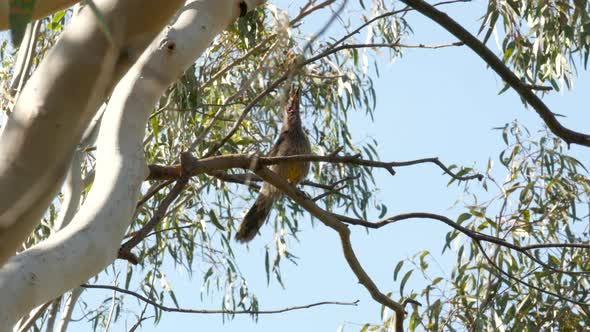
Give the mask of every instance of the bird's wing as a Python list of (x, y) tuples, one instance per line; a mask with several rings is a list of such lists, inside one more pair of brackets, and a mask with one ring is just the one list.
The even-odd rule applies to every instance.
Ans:
[(276, 157), (279, 152), (281, 146), (283, 142), (287, 139), (287, 135), (286, 131), (281, 131), (281, 132), (275, 143), (271, 149), (268, 154), (268, 157)]

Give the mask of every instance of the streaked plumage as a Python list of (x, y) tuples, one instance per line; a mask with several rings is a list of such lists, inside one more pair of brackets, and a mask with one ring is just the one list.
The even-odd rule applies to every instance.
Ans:
[[(302, 127), (299, 109), (299, 100), (300, 94), (298, 90), (294, 90), (291, 95), (284, 114), (282, 129), (278, 138), (274, 145), (268, 154), (269, 157), (280, 156), (285, 156), (311, 153), (311, 146), (306, 134)], [(247, 213), (239, 227), (235, 237), (238, 242), (247, 242), (253, 239), (266, 220), (271, 210), (274, 203), (281, 195), (280, 191), (267, 183), (264, 183), (254, 204)], [(290, 182), (294, 184), (298, 183), (304, 179), (309, 171), (310, 166), (310, 162), (291, 162), (272, 165), (270, 169), (285, 178)]]

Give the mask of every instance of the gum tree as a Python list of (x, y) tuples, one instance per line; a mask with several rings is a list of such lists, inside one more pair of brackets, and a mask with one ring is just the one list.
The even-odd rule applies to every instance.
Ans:
[[(590, 145), (590, 136), (563, 126), (541, 98), (571, 84), (575, 66), (586, 67), (589, 45), (587, 4), (575, 1), (505, 2), (490, 1), (479, 31), (469, 32), (441, 10), (445, 6), (462, 6), (464, 1), (429, 3), (419, 0), (358, 2), (329, 0), (302, 2), (291, 14), (271, 2), (230, 0), (178, 2), (96, 0), (68, 9), (75, 1), (41, 2), (16, 10), (12, 1), (10, 28), (15, 41), (22, 40), (14, 61), (6, 41), (3, 47), (2, 96), (0, 103), (4, 112), (0, 142), (0, 308), (0, 329), (40, 327), (65, 331), (76, 303), (87, 287), (116, 290), (109, 306), (92, 307), (92, 327), (109, 326), (122, 310), (121, 296), (134, 296), (145, 303), (132, 330), (147, 319), (146, 310), (153, 310), (157, 321), (165, 311), (225, 314), (269, 314), (327, 304), (351, 305), (356, 303), (325, 302), (274, 310), (261, 310), (256, 295), (251, 293), (235, 259), (233, 235), (243, 213), (237, 203), (254, 194), (265, 180), (285, 193), (269, 223), (276, 233), (264, 256), (266, 280), (274, 277), (282, 284), (281, 264), (296, 257), (289, 249), (289, 238), (297, 238), (301, 219), (309, 215), (337, 233), (347, 265), (372, 298), (393, 313), (383, 315), (383, 325), (364, 325), (363, 330), (493, 329), (502, 325), (532, 330), (539, 326), (561, 329), (587, 325), (587, 227), (580, 222), (587, 214), (589, 180), (585, 166), (567, 154), (564, 144)], [(384, 161), (379, 158), (379, 141), (353, 144), (348, 121), (351, 112), (363, 112), (368, 122), (372, 119), (376, 99), (370, 66), (378, 53), (398, 58), (405, 48), (435, 49), (457, 46), (474, 53), (507, 84), (547, 124), (548, 132), (530, 133), (518, 123), (500, 129), (507, 148), (498, 156), (508, 181), (497, 180), (492, 164), (481, 170), (445, 164), (435, 157), (414, 160)], [(391, 262), (400, 293), (388, 292), (389, 285), (376, 285), (357, 257), (349, 233), (358, 227), (376, 231), (400, 220), (431, 219), (450, 226), (443, 251), (452, 251), (458, 258), (450, 276), (430, 269), (428, 252), (420, 252), (412, 260)], [(384, 169), (394, 177), (397, 169), (425, 163), (441, 169), (452, 185), (457, 183), (475, 198), (457, 218), (422, 212), (390, 215), (375, 193), (374, 169)], [(272, 144), (289, 86), (303, 86), (302, 107), (315, 154), (269, 158), (260, 156)], [(205, 288), (224, 297), (219, 310), (179, 308), (172, 287), (154, 285), (155, 279), (165, 280), (167, 261), (191, 271), (196, 262), (210, 266), (203, 275)], [(406, 44), (411, 31), (410, 10), (432, 19), (457, 39), (441, 45)], [(267, 169), (268, 165), (295, 160), (312, 161), (312, 173), (298, 189)], [(485, 45), (495, 29), (502, 39), (503, 54), (495, 54)], [(113, 275), (125, 275), (125, 285), (106, 285), (98, 281)], [(8, 1), (2, 1), (0, 27), (8, 28)], [(406, 283), (421, 279), (426, 286), (420, 291), (404, 291)], [(382, 220), (367, 221), (376, 208)], [(24, 29), (29, 17), (36, 21)]]

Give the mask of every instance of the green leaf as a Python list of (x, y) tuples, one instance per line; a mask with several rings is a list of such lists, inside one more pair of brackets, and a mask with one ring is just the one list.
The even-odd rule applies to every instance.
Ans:
[(424, 272), (428, 267), (428, 263), (426, 262), (425, 258), (429, 253), (429, 251), (428, 250), (424, 250), (419, 257), (421, 270)]
[(510, 85), (509, 84), (505, 84), (503, 88), (498, 92), (498, 95), (501, 95), (502, 94), (510, 88)]
[(220, 223), (216, 214), (213, 210), (210, 210), (209, 212), (210, 220), (214, 225), (216, 227), (220, 230), (222, 231), (226, 231), (225, 230), (224, 226)]
[(132, 278), (133, 272), (133, 268), (131, 264), (128, 264), (127, 269), (127, 271), (125, 283), (125, 289), (129, 289), (130, 282)]
[(398, 280), (397, 279), (398, 274), (400, 271), (404, 263), (404, 261), (400, 261), (396, 266), (394, 270), (394, 281)]
[(54, 14), (50, 24), (48, 25), (51, 30), (55, 32), (56, 32), (63, 27), (62, 26), (61, 22), (63, 18), (64, 19), (66, 12), (66, 10), (62, 10), (62, 11), (57, 12)]
[(471, 218), (472, 215), (469, 213), (462, 213), (457, 219), (457, 224), (462, 224), (462, 223), (470, 218)]
[(444, 279), (442, 277), (438, 277), (434, 279), (431, 284), (433, 286), (437, 284)]
[(419, 317), (417, 311), (415, 310), (410, 317), (408, 328), (410, 332), (415, 331), (419, 324)]
[(173, 291), (171, 291), (173, 290), (169, 291), (169, 295), (170, 295), (174, 303), (177, 308), (180, 308), (176, 297)]
[(400, 295), (404, 296), (403, 295), (403, 292), (405, 285), (409, 279), (414, 270), (413, 269), (406, 272), (406, 273), (402, 279), (400, 286)]
[(494, 11), (491, 17), (491, 18), (488, 31), (486, 33), (483, 40), (483, 44), (486, 44), (492, 33), (494, 29), (496, 23), (499, 16), (499, 12), (498, 11)]
[(381, 207), (381, 211), (378, 218), (382, 218), (386, 215), (387, 211), (387, 206), (384, 204), (382, 204)]
[(154, 137), (157, 141), (158, 137), (159, 129), (158, 121), (157, 117), (153, 117), (150, 122), (151, 124), (152, 129), (154, 134)]
[(266, 248), (265, 257), (265, 268), (267, 280), (267, 286), (270, 282), (270, 266), (269, 253), (268, 248)]
[(206, 273), (205, 272), (204, 279), (204, 284), (208, 279), (213, 273), (213, 267), (210, 267)]

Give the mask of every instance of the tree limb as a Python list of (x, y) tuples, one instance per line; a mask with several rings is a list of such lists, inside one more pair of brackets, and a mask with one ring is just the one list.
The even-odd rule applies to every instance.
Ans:
[(491, 243), (517, 251), (523, 254), (535, 262), (552, 271), (562, 273), (573, 275), (578, 274), (590, 274), (590, 271), (584, 271), (576, 272), (559, 269), (550, 266), (537, 258), (529, 252), (534, 249), (567, 248), (590, 249), (590, 243), (555, 243), (537, 244), (521, 246), (507, 241), (498, 237), (489, 235), (476, 231), (472, 230), (461, 225), (447, 217), (437, 214), (421, 212), (412, 212), (388, 217), (376, 222), (371, 222), (342, 215), (336, 214), (332, 214), (338, 219), (348, 224), (364, 226), (369, 228), (376, 229), (380, 228), (398, 221), (417, 218), (437, 220), (442, 222), (471, 238), (475, 241), (483, 241)]
[[(246, 4), (249, 9), (261, 4), (262, 0), (201, 1), (189, 0), (186, 5), (187, 9), (180, 12), (172, 28), (166, 29), (142, 55), (115, 88), (103, 120), (97, 144), (96, 179), (83, 206), (68, 226), (46, 240), (8, 260), (0, 270), (0, 309), (0, 331), (8, 331), (20, 317), (33, 308), (54, 298), (84, 282), (101, 271), (116, 258), (118, 247), (128, 227), (135, 209), (139, 192), (147, 171), (143, 146), (144, 131), (151, 110), (162, 93), (178, 76), (184, 72), (209, 45), (211, 41), (240, 14), (239, 4)], [(137, 1), (126, 0), (115, 2), (129, 9), (131, 4), (142, 5), (142, 11), (147, 7), (162, 6), (169, 8), (177, 1)], [(125, 21), (127, 29), (121, 29), (120, 33), (138, 32), (144, 38), (152, 38), (128, 20), (129, 11), (120, 14), (118, 18)], [(156, 16), (151, 15), (150, 20), (157, 21), (165, 15), (166, 11), (159, 10)], [(60, 105), (71, 98), (49, 98)], [(70, 74), (80, 80), (80, 71), (72, 70)], [(60, 38), (61, 42), (71, 42), (80, 38)], [(51, 160), (64, 163), (58, 155), (52, 155)], [(52, 128), (53, 134), (71, 129), (66, 126), (63, 131)], [(13, 146), (13, 141), (3, 141), (3, 146)], [(28, 201), (36, 207), (42, 208), (36, 201)], [(37, 162), (37, 167), (47, 167), (43, 162)], [(48, 136), (42, 135), (45, 148)], [(86, 61), (101, 57), (97, 54)], [(109, 66), (107, 72), (112, 74), (113, 68)], [(62, 141), (56, 139), (51, 143), (58, 144)], [(57, 86), (62, 96), (64, 90)], [(140, 12), (132, 12), (135, 18)], [(182, 43), (182, 47), (176, 47), (176, 43)], [(9, 128), (4, 127), (3, 136)], [(7, 198), (0, 194), (0, 200)], [(24, 99), (24, 91), (19, 101)], [(0, 154), (0, 160), (6, 156)], [(115, 0), (99, 0), (106, 2)]]
[(543, 101), (532, 91), (530, 87), (518, 78), (495, 54), (473, 35), (445, 13), (437, 9), (423, 0), (401, 0), (405, 3), (437, 23), (464, 43), (476, 53), (481, 58), (535, 110), (553, 133), (569, 144), (573, 143), (590, 147), (590, 135), (574, 131), (563, 126), (557, 119), (555, 115)]
[[(83, 9), (74, 21), (68, 26), (52, 49), (39, 65), (24, 87), (11, 115), (0, 136), (0, 266), (9, 257), (13, 255), (38, 222), (54, 197), (61, 184), (72, 155), (86, 128), (99, 107), (118, 81), (151, 42), (183, 1), (129, 0), (125, 1), (107, 0), (93, 1), (103, 14), (112, 40), (107, 39), (95, 14), (89, 8)], [(69, 91), (65, 99), (64, 91)]]
[(63, 312), (57, 327), (56, 332), (66, 332), (67, 329), (71, 320), (72, 315), (76, 304), (79, 298), (83, 291), (82, 287), (76, 287), (70, 292), (70, 296), (67, 300), (64, 306)]
[(396, 321), (395, 332), (403, 332), (403, 323), (405, 315), (404, 307), (381, 292), (362, 266), (359, 261), (352, 247), (349, 228), (330, 213), (320, 208), (312, 201), (299, 194), (297, 190), (283, 178), (265, 167), (258, 167), (255, 171), (260, 177), (278, 189), (302, 207), (328, 227), (336, 231), (340, 238), (344, 256), (349, 266), (358, 279), (360, 284), (364, 286), (375, 301), (393, 310), (396, 315)]
[[(321, 162), (340, 163), (371, 167), (382, 168), (387, 170), (390, 174), (395, 175), (394, 167), (403, 167), (426, 163), (433, 163), (454, 179), (463, 181), (475, 179), (482, 180), (484, 175), (479, 174), (475, 174), (464, 176), (460, 176), (454, 173), (436, 158), (426, 158), (414, 160), (398, 162), (386, 162), (362, 159), (358, 156), (314, 155), (296, 155), (280, 157), (260, 157), (242, 154), (229, 154), (225, 155), (197, 159), (193, 157), (187, 157), (188, 167), (187, 171), (189, 176), (193, 176), (233, 168), (238, 168), (249, 169), (254, 162), (261, 166), (267, 166), (284, 162), (302, 161)], [(180, 165), (167, 166), (155, 165), (149, 165), (150, 173), (145, 180), (153, 180), (176, 179), (180, 178)]]

